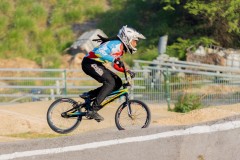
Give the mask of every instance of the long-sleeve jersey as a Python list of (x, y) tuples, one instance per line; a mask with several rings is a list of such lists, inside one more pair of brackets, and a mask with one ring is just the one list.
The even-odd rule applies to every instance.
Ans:
[(119, 40), (113, 40), (102, 44), (99, 46), (95, 48), (91, 51), (85, 56), (87, 57), (94, 60), (99, 61), (103, 63), (110, 62), (114, 62), (114, 60), (119, 58), (123, 55), (124, 51), (124, 48), (122, 42)]
[[(97, 61), (104, 63), (109, 62), (114, 62), (115, 59), (119, 60), (124, 53), (124, 48), (123, 43), (119, 40), (113, 40), (106, 42), (95, 48), (86, 55), (86, 57), (94, 60)], [(123, 69), (118, 67), (116, 64), (113, 64), (113, 67), (117, 70), (121, 72), (123, 72)]]

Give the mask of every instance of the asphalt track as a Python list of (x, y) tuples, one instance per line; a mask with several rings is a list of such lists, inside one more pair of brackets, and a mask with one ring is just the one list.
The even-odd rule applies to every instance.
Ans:
[(144, 160), (148, 159), (153, 160), (239, 160), (240, 154), (239, 145), (240, 147), (240, 116), (235, 116), (226, 119), (190, 126), (179, 126), (171, 127), (151, 126), (147, 129), (141, 129), (126, 131), (119, 131), (114, 128), (71, 136), (67, 136), (59, 138), (43, 139), (13, 142), (0, 143), (0, 160), (12, 159), (23, 160), (29, 160), (33, 159), (40, 160), (79, 160), (83, 159), (94, 160)]

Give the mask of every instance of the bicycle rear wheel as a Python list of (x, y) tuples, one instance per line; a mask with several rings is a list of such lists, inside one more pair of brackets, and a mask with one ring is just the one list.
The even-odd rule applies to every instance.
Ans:
[(128, 104), (123, 103), (117, 110), (115, 116), (115, 121), (116, 125), (119, 130), (125, 130), (137, 128), (146, 128), (149, 126), (151, 119), (151, 114), (149, 109), (146, 104), (138, 100), (129, 100), (129, 106), (128, 108)]
[(58, 99), (51, 104), (47, 112), (47, 120), (48, 124), (52, 130), (56, 132), (61, 134), (65, 134), (70, 132), (76, 128), (79, 124), (82, 119), (82, 116), (78, 116), (72, 117), (73, 116), (68, 116), (66, 112), (67, 111), (72, 110), (69, 112), (75, 113), (73, 112), (80, 111), (79, 109), (73, 109), (73, 107), (77, 105), (77, 102), (69, 98), (61, 98), (59, 99)]

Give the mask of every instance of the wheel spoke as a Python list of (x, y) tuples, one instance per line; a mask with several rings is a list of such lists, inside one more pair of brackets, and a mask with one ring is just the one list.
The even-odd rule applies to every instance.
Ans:
[(63, 113), (73, 108), (73, 100), (69, 99), (69, 101), (66, 101), (66, 98), (63, 102), (61, 99), (54, 101), (53, 103), (49, 108), (47, 117), (48, 123), (51, 128), (52, 129), (56, 132), (61, 133), (65, 133), (69, 132), (75, 128), (78, 124), (79, 122), (78, 117), (63, 117), (62, 114)]
[(124, 107), (123, 109), (119, 110), (118, 117), (115, 118), (117, 127), (120, 129), (125, 129), (140, 128), (144, 127), (144, 128), (148, 126), (150, 122), (150, 112), (146, 105), (143, 103), (139, 101), (135, 100), (131, 100), (129, 106), (130, 104), (131, 110), (131, 115), (128, 114), (128, 106)]

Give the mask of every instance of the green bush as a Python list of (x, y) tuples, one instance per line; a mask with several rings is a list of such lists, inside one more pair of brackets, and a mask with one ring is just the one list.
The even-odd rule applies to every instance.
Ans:
[(213, 39), (206, 37), (199, 37), (201, 38), (186, 39), (178, 38), (176, 42), (171, 45), (167, 47), (167, 54), (174, 57), (178, 57), (179, 59), (184, 60), (186, 59), (186, 51), (190, 46), (194, 47), (192, 48), (193, 50), (196, 49), (199, 45), (203, 45), (206, 46), (212, 44), (218, 44)]
[(192, 94), (184, 94), (179, 96), (174, 108), (173, 111), (177, 112), (184, 113), (197, 109), (201, 108), (202, 107), (201, 98), (199, 96)]

